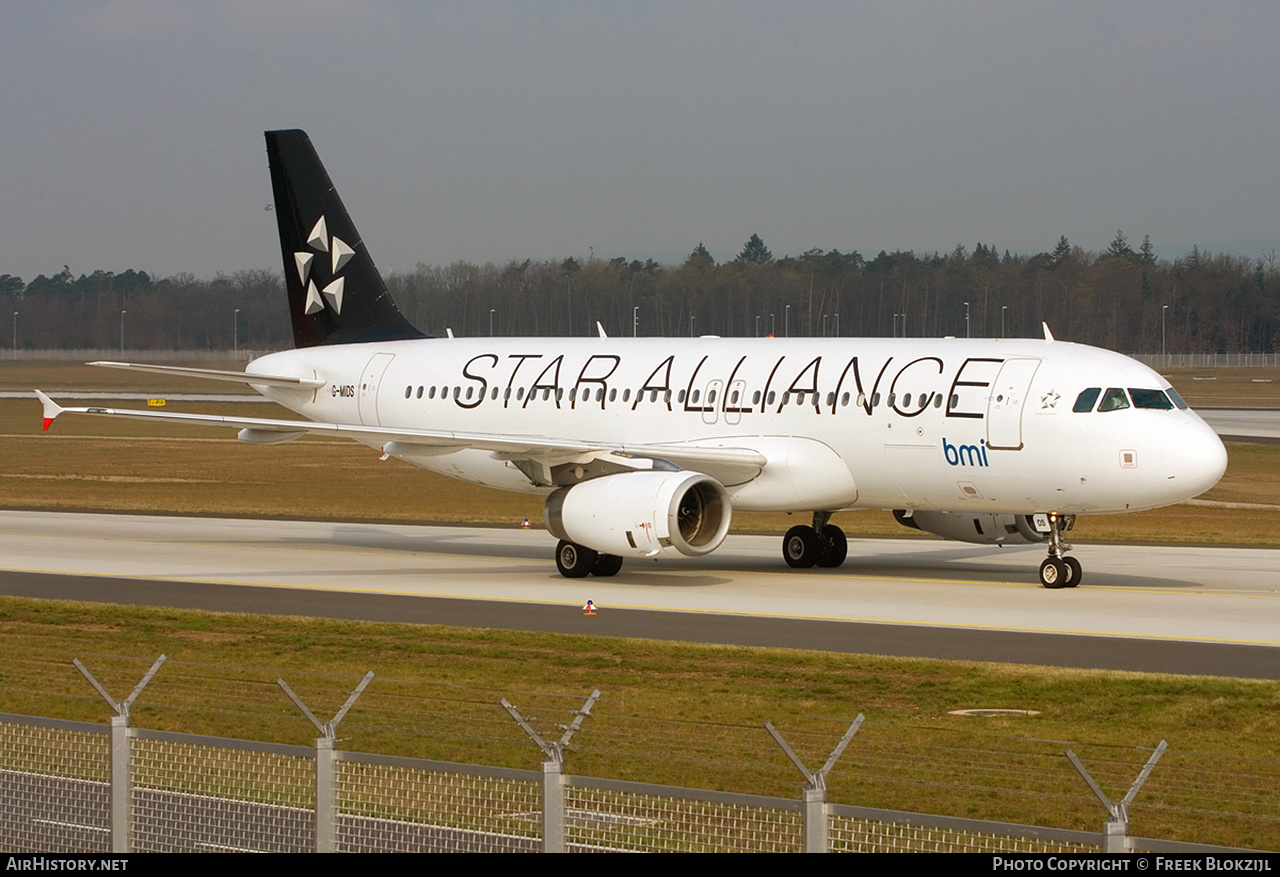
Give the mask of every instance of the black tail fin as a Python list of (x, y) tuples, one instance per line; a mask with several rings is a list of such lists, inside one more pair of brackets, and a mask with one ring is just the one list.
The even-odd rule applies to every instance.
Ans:
[(299, 129), (265, 132), (295, 345), (300, 348), (319, 345), (426, 338), (399, 312), (306, 133)]

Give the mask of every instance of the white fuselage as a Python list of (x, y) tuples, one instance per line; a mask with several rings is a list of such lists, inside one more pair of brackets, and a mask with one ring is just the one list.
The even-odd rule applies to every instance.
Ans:
[[(1212, 488), (1225, 470), (1226, 452), (1215, 433), (1190, 409), (1129, 407), (1074, 413), (1073, 404), (1086, 388), (1164, 390), (1170, 384), (1146, 366), (1116, 353), (1061, 341), (976, 339), (486, 338), (419, 340), (315, 347), (272, 354), (251, 362), (248, 372), (324, 380), (319, 390), (259, 386), (262, 393), (311, 420), (374, 426), (573, 439), (610, 445), (675, 444), (755, 450), (769, 461), (756, 477), (722, 476), (736, 510), (783, 511), (885, 508), (984, 513), (1113, 513), (1170, 505)], [(451, 477), (506, 490), (547, 493), (511, 462), (488, 450), (420, 451), (402, 458)]]

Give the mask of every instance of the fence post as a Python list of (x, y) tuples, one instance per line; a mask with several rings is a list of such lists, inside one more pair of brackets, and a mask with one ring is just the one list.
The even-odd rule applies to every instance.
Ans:
[(803, 791), (804, 815), (804, 852), (809, 853), (823, 853), (829, 851), (828, 808), (826, 781), (827, 776), (865, 719), (864, 714), (859, 714), (834, 749), (823, 767), (818, 771), (810, 771), (772, 724), (768, 721), (763, 725), (780, 747), (805, 778), (806, 785)]
[(132, 787), (131, 756), (131, 741), (133, 734), (130, 724), (130, 706), (155, 675), (167, 658), (162, 653), (143, 677), (127, 699), (117, 702), (78, 659), (73, 659), (74, 665), (113, 709), (114, 713), (110, 719), (110, 815), (111, 849), (113, 853), (131, 853), (132, 824), (130, 800)]
[(336, 730), (337, 726), (373, 678), (375, 673), (369, 670), (330, 722), (320, 722), (300, 698), (292, 690), (282, 678), (277, 678), (277, 683), (317, 729), (321, 735), (315, 741), (314, 771), (315, 791), (315, 817), (314, 834), (315, 852), (335, 852), (338, 811), (337, 798), (337, 763), (340, 759), (336, 744)]
[(112, 853), (130, 853), (130, 839), (132, 831), (130, 802), (131, 790), (130, 750), (132, 734), (127, 714), (115, 714), (110, 717), (110, 814), (109, 821)]
[(563, 760), (550, 758), (542, 762), (542, 796), (543, 800), (542, 818), (543, 852), (565, 852), (565, 839), (564, 835), (565, 817)]
[(569, 726), (561, 726), (565, 732), (558, 742), (545, 740), (513, 706), (503, 697), (499, 702), (532, 740), (539, 746), (545, 756), (542, 766), (542, 834), (543, 852), (565, 852), (565, 813), (563, 765), (564, 751), (601, 695), (597, 688), (588, 698), (581, 709), (574, 711), (575, 718)]
[(337, 753), (335, 737), (322, 735), (315, 740), (315, 852), (336, 852), (336, 825), (337, 813), (336, 788), (336, 757)]
[(1127, 808), (1149, 776), (1156, 763), (1167, 748), (1167, 742), (1162, 739), (1122, 800), (1116, 802), (1109, 799), (1072, 751), (1068, 749), (1064, 753), (1071, 763), (1081, 775), (1108, 812), (1108, 817), (1103, 830), (1103, 844), (1105, 853), (1120, 853), (1129, 852), (1129, 826)]

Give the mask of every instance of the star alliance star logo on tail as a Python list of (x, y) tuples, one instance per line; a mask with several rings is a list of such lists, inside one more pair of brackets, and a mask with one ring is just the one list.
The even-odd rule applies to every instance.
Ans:
[(354, 255), (354, 249), (337, 237), (328, 235), (323, 214), (313, 228), (306, 242), (317, 253), (330, 253), (332, 281), (319, 290), (310, 273), (316, 253), (304, 251), (293, 253), (300, 280), (307, 290), (305, 314), (312, 315), (323, 311), (326, 301), (335, 313), (340, 314), (342, 309), (344, 280), (338, 273)]

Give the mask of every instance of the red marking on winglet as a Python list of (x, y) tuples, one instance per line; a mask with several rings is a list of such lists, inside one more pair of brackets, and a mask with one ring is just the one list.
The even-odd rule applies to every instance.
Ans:
[(45, 417), (43, 420), (43, 431), (48, 431), (48, 430), (54, 419), (54, 418)]

